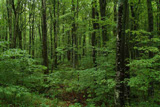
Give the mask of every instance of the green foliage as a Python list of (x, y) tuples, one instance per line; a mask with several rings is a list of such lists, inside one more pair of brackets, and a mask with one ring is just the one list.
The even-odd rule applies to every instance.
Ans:
[[(74, 92), (78, 94), (78, 93), (82, 93), (83, 97), (86, 98), (88, 97), (88, 102), (96, 103), (101, 102), (106, 102), (106, 97), (107, 97), (109, 93), (112, 94), (114, 93), (110, 93), (110, 91), (114, 89), (115, 83), (114, 79), (112, 79), (106, 78), (104, 74), (107, 72), (104, 70), (95, 70), (94, 68), (92, 69), (81, 70), (75, 71), (57, 71), (50, 75), (51, 76), (47, 79), (50, 81), (50, 86), (52, 83), (52, 86), (61, 86), (59, 87), (55, 87), (53, 88), (57, 88), (58, 92), (57, 95), (61, 93), (64, 93), (63, 90), (65, 90), (65, 93), (71, 93)], [(58, 89), (61, 87), (65, 88), (62, 90)], [(52, 93), (53, 93), (53, 91), (49, 92)], [(111, 95), (110, 97), (112, 97)], [(84, 94), (85, 93), (87, 94)]]
[(4, 51), (4, 52), (0, 54), (0, 95), (0, 99), (3, 99), (7, 104), (20, 105), (22, 104), (28, 106), (30, 103), (31, 105), (32, 97), (33, 95), (29, 92), (40, 90), (43, 85), (43, 81), (44, 79), (43, 74), (43, 70), (47, 69), (46, 68), (45, 66), (39, 65), (36, 64), (36, 60), (34, 60), (28, 55), (26, 51), (24, 51), (17, 49), (9, 49), (11, 50)]

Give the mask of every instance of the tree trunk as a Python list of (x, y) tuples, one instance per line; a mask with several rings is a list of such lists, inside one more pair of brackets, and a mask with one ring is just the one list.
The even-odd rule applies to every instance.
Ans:
[(72, 31), (71, 29), (72, 35), (72, 60), (73, 68), (76, 68), (76, 60), (79, 60), (75, 58), (78, 56), (77, 55), (76, 53), (77, 49), (76, 51), (77, 45), (77, 39), (76, 35), (77, 37), (76, 32), (76, 24), (75, 19), (76, 15), (75, 8), (75, 4), (74, 0), (72, 0), (72, 15), (73, 13), (72, 20), (73, 20), (72, 27)]
[[(31, 54), (31, 50), (32, 44), (31, 39), (32, 41), (32, 32), (31, 23), (32, 11), (31, 13), (32, 10), (33, 9), (29, 8), (29, 52), (30, 56)], [(31, 6), (31, 3), (29, 2), (30, 5), (29, 6), (29, 7), (30, 7), (31, 7), (30, 4)]]
[(49, 73), (48, 66), (48, 59), (47, 46), (47, 24), (46, 20), (47, 22), (46, 17), (46, 0), (42, 0), (42, 30), (43, 44), (43, 56), (42, 54), (43, 58), (43, 66), (44, 64), (47, 68), (47, 71), (46, 69), (44, 73), (47, 74)]
[(127, 57), (130, 57), (127, 55), (129, 55), (127, 51), (128, 51), (128, 46), (126, 38), (125, 30), (127, 29), (127, 21), (126, 17), (127, 19), (127, 14), (130, 14), (126, 12), (128, 11), (128, 0), (119, 0), (118, 13), (118, 22), (117, 39), (117, 44), (116, 61), (116, 80), (115, 97), (115, 106), (117, 107), (121, 107), (125, 106), (125, 101), (127, 96), (128, 98), (128, 93), (129, 89), (124, 82), (125, 78), (128, 78), (129, 76), (127, 72), (129, 70), (127, 66), (126, 65), (128, 62), (126, 60)]
[[(105, 0), (99, 0), (100, 8), (101, 20), (104, 21), (105, 21), (106, 15), (106, 9), (107, 1)], [(102, 25), (102, 34), (103, 42), (103, 46), (105, 46), (107, 40), (108, 42), (109, 39), (107, 33), (107, 29), (106, 25)]]
[[(50, 40), (51, 40), (51, 47), (50, 48), (51, 48), (51, 53), (50, 54), (51, 56), (50, 58), (51, 58), (51, 60), (53, 59), (53, 35), (52, 35), (52, 27), (53, 27), (53, 17), (52, 17), (52, 10), (50, 9), (50, 18), (51, 18), (51, 23), (50, 23)], [(53, 67), (52, 68), (53, 68)], [(53, 70), (53, 69), (52, 69)]]
[[(117, 0), (114, 0), (114, 22), (117, 23)], [(116, 26), (115, 25), (113, 32), (114, 36), (118, 35), (117, 34)]]
[(158, 34), (160, 37), (160, 0), (158, 0), (157, 3), (157, 8), (158, 16), (157, 14), (158, 18)]
[(97, 54), (96, 47), (97, 43), (96, 42), (96, 31), (98, 28), (98, 23), (96, 23), (97, 16), (96, 12), (97, 14), (97, 4), (96, 0), (93, 0), (92, 5), (92, 18), (93, 22), (92, 20), (93, 25), (93, 29), (92, 38), (92, 46), (93, 50), (92, 51), (92, 55), (94, 67), (98, 66), (97, 65), (96, 60), (96, 52)]
[[(57, 68), (57, 32), (58, 22), (57, 18), (58, 20), (58, 16), (56, 16), (56, 0), (54, 0), (54, 20), (55, 18), (54, 23), (54, 67)], [(59, 8), (58, 10), (59, 6), (59, 1), (57, 1), (57, 11), (59, 11)], [(58, 14), (57, 13), (57, 15), (58, 15)]]
[(9, 33), (9, 39), (10, 43), (10, 47), (11, 49), (13, 44), (12, 35), (12, 7), (11, 9), (12, 4), (11, 0), (6, 0), (7, 10), (8, 15), (8, 19)]
[(14, 4), (14, 0), (12, 0), (12, 8), (14, 12), (15, 19), (13, 20), (15, 20), (14, 23), (14, 30), (13, 43), (13, 48), (16, 48), (16, 42), (17, 36), (17, 32), (18, 28), (17, 30), (18, 26), (17, 28), (18, 24), (18, 15)]
[(157, 13), (158, 13), (156, 18), (157, 22), (157, 33), (160, 37), (160, 0), (156, 0), (157, 8)]
[[(23, 49), (26, 50), (26, 34), (27, 28), (26, 30), (27, 27), (26, 26), (24, 28), (23, 37)], [(27, 18), (27, 13), (25, 13), (24, 15), (25, 19), (24, 17), (24, 22), (25, 24), (26, 25), (27, 21), (26, 23), (27, 19), (26, 16)], [(26, 5), (27, 1), (25, 1), (24, 8), (26, 8)]]
[(32, 9), (33, 14), (32, 21), (32, 58), (34, 58), (35, 51), (35, 47), (34, 43), (35, 39), (34, 31), (35, 21), (35, 0), (33, 0)]

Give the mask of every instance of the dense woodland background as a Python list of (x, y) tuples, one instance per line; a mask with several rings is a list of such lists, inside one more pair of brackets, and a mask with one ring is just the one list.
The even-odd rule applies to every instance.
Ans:
[(3, 107), (83, 107), (160, 107), (160, 0), (78, 0), (0, 0), (0, 105)]

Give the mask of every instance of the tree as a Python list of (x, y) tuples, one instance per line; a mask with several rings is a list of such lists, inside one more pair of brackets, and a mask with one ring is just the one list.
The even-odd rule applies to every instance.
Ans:
[[(106, 10), (107, 0), (99, 0), (100, 8), (101, 20), (104, 21), (105, 21), (106, 17)], [(102, 25), (102, 35), (103, 41), (103, 45), (105, 45), (106, 41), (110, 40), (109, 39), (107, 33), (107, 29), (106, 25)]]
[(48, 59), (47, 46), (47, 26), (46, 13), (46, 0), (42, 0), (42, 30), (43, 44), (43, 51), (42, 49), (43, 53), (43, 56), (42, 54), (43, 60), (43, 66), (44, 64), (47, 68), (47, 71), (46, 69), (45, 74), (48, 74), (49, 73), (48, 66)]
[(128, 51), (128, 43), (127, 43), (125, 30), (127, 29), (127, 16), (128, 12), (127, 14), (129, 8), (127, 7), (128, 5), (128, 0), (119, 0), (118, 13), (118, 21), (117, 38), (117, 43), (116, 60), (116, 81), (115, 98), (115, 103), (116, 107), (121, 107), (125, 106), (126, 94), (126, 87), (124, 82), (125, 78), (129, 77), (128, 76), (128, 72), (127, 74), (128, 69), (127, 64), (128, 62), (125, 60), (130, 57), (127, 55), (130, 54), (126, 51)]
[(97, 54), (96, 48), (96, 43), (97, 45), (96, 41), (97, 43), (96, 38), (96, 31), (98, 28), (98, 22), (97, 24), (96, 20), (98, 16), (96, 15), (98, 15), (97, 12), (97, 1), (95, 0), (93, 0), (92, 5), (92, 21), (93, 27), (92, 40), (92, 44), (93, 50), (92, 51), (92, 55), (94, 67), (98, 66), (97, 65), (96, 60), (96, 52)]
[(73, 15), (72, 20), (73, 18), (72, 28), (71, 33), (72, 31), (72, 58), (73, 68), (76, 68), (77, 60), (78, 60), (77, 57), (77, 51), (76, 53), (77, 49), (76, 51), (77, 47), (77, 40), (78, 42), (77, 38), (76, 29), (76, 24), (75, 20), (76, 16), (76, 11), (75, 4), (74, 0), (72, 0), (72, 13)]
[(11, 9), (12, 4), (11, 0), (6, 0), (6, 3), (8, 15), (8, 19), (9, 33), (9, 38), (10, 44), (10, 48), (12, 48), (13, 41), (12, 40), (12, 7)]

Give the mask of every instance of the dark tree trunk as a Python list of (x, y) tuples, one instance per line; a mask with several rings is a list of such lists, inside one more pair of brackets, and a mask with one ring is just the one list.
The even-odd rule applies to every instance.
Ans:
[(52, 10), (50, 8), (50, 16), (51, 20), (50, 27), (50, 34), (51, 44), (51, 48), (50, 46), (51, 50), (51, 54), (50, 52), (51, 58), (52, 61), (53, 57), (53, 38), (52, 31), (53, 23)]
[(96, 59), (96, 52), (97, 54), (96, 47), (97, 43), (96, 42), (96, 30), (97, 30), (99, 26), (98, 27), (98, 23), (96, 23), (96, 20), (98, 16), (97, 15), (97, 4), (96, 0), (93, 0), (92, 5), (92, 16), (93, 22), (92, 20), (93, 26), (93, 30), (94, 30), (92, 34), (92, 46), (93, 48), (92, 53), (93, 63), (95, 68), (97, 66)]
[(157, 22), (157, 34), (160, 35), (160, 0), (156, 0), (157, 8), (157, 13), (158, 13), (156, 18)]
[[(128, 0), (126, 0), (124, 4), (125, 9), (124, 12), (123, 27), (124, 31), (123, 29), (124, 41), (124, 47), (125, 45), (124, 49), (125, 47), (124, 52), (125, 56), (124, 57), (124, 71), (125, 69), (124, 73), (125, 71), (125, 77), (123, 78), (127, 79), (130, 79), (130, 70), (129, 72), (130, 68), (131, 67), (127, 66), (129, 63), (129, 59), (130, 57), (129, 52), (130, 54), (129, 50), (130, 42), (129, 42), (130, 40), (129, 33), (124, 32), (128, 29), (130, 29), (129, 26), (129, 21), (130, 23), (129, 16), (129, 5)], [(130, 104), (130, 87), (126, 81), (125, 86), (125, 102), (129, 104)]]
[(47, 46), (47, 26), (46, 13), (46, 0), (42, 0), (42, 30), (43, 44), (43, 56), (42, 54), (43, 58), (43, 66), (44, 64), (47, 68), (47, 71), (46, 69), (45, 74), (48, 74), (49, 73), (48, 66), (48, 59)]
[[(105, 21), (106, 15), (106, 9), (107, 1), (105, 0), (99, 0), (100, 8), (101, 20), (104, 21)], [(107, 29), (106, 25), (102, 25), (102, 31), (103, 45), (104, 45), (107, 43), (105, 42), (109, 40), (107, 33)]]
[(127, 18), (129, 13), (126, 12), (130, 12), (128, 10), (128, 0), (121, 0), (119, 1), (118, 12), (118, 22), (117, 39), (117, 44), (116, 61), (116, 68), (117, 66), (116, 73), (116, 81), (115, 98), (115, 106), (117, 107), (121, 107), (125, 106), (126, 98), (126, 97), (130, 96), (128, 95), (129, 93), (129, 89), (130, 91), (129, 86), (128, 88), (124, 82), (125, 78), (129, 78), (129, 73), (127, 73), (129, 70), (129, 68), (125, 65), (129, 62), (125, 60), (128, 58), (129, 58), (128, 48), (128, 44), (126, 43), (128, 43), (126, 39), (126, 35), (125, 31), (127, 28)]
[(78, 61), (76, 51), (77, 45), (77, 41), (76, 28), (76, 24), (75, 20), (76, 14), (75, 8), (75, 4), (74, 0), (72, 0), (72, 15), (73, 13), (72, 20), (73, 20), (72, 27), (72, 31), (71, 29), (72, 35), (72, 60), (73, 68), (76, 68), (76, 64), (77, 60), (76, 62), (77, 59)]
[(34, 59), (35, 50), (34, 41), (35, 41), (34, 28), (35, 24), (34, 26), (35, 22), (35, 0), (33, 0), (32, 9), (33, 13), (32, 22), (32, 56)]
[[(31, 49), (32, 45), (31, 41), (32, 37), (32, 32), (31, 23), (32, 11), (31, 13), (32, 9), (30, 7), (29, 10), (29, 53), (31, 56)], [(29, 4), (29, 6), (30, 6), (30, 5)]]
[(68, 38), (67, 43), (69, 48), (67, 52), (67, 57), (68, 61), (71, 61), (71, 48), (70, 50), (71, 44), (70, 46), (71, 38), (70, 40), (71, 37), (69, 31), (66, 33), (68, 34)]
[(157, 1), (157, 6), (158, 18), (158, 34), (160, 37), (160, 0)]
[[(58, 27), (58, 20), (57, 20), (58, 19), (58, 16), (56, 16), (56, 0), (54, 0), (54, 18), (55, 20), (54, 20), (54, 67), (57, 68), (57, 29), (59, 29), (57, 28)], [(59, 1), (57, 1), (57, 11), (59, 11), (58, 7), (59, 8)], [(58, 15), (58, 14), (57, 14)]]
[(18, 29), (17, 29), (19, 25), (18, 24), (18, 16), (17, 11), (15, 7), (14, 0), (12, 0), (12, 10), (13, 8), (15, 18), (13, 19), (15, 20), (14, 23), (14, 29), (13, 42), (13, 48), (16, 48), (16, 42), (17, 36), (18, 32), (17, 34)]
[(6, 0), (7, 10), (8, 15), (8, 19), (9, 33), (9, 39), (10, 43), (10, 47), (11, 49), (13, 44), (12, 35), (12, 10), (11, 6), (12, 8), (12, 4), (11, 0)]
[[(26, 31), (26, 26), (24, 27), (23, 38), (23, 49), (26, 50), (26, 33), (27, 29)], [(26, 23), (27, 19), (26, 17), (27, 15), (25, 12), (24, 17), (25, 17), (24, 20), (25, 26), (27, 22)], [(26, 8), (27, 1), (25, 1), (24, 8)]]

